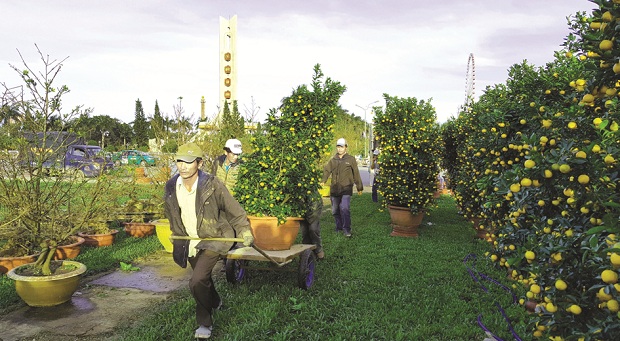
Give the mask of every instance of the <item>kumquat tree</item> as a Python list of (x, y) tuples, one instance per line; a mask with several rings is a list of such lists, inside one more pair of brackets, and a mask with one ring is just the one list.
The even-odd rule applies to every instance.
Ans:
[(619, 163), (620, 153), (620, 108), (618, 94), (620, 79), (620, 1), (593, 1), (601, 7), (590, 16), (580, 13), (570, 18), (571, 32), (564, 43), (566, 51), (556, 53), (554, 61), (538, 68), (524, 62), (511, 68), (506, 84), (489, 87), (477, 102), (443, 127), (444, 143), (457, 151), (446, 155), (457, 163), (448, 169), (457, 200), (466, 216), (480, 215), (493, 239), (489, 257), (507, 272), (523, 289), (524, 294), (519, 303), (532, 307), (528, 328), (534, 338), (557, 340), (611, 340), (620, 337), (620, 285), (618, 281), (620, 265), (620, 231), (618, 224), (620, 213)]

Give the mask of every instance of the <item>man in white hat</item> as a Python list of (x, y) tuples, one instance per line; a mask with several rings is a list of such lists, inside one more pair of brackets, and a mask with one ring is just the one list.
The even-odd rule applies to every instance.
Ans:
[(336, 232), (343, 232), (345, 237), (351, 237), (350, 203), (354, 184), (356, 185), (358, 194), (361, 195), (363, 191), (363, 186), (356, 159), (347, 153), (347, 144), (345, 138), (339, 138), (336, 144), (337, 154), (325, 164), (321, 185), (323, 185), (331, 175), (330, 197), (332, 206), (332, 215), (334, 216), (336, 227)]
[(238, 169), (238, 165), (240, 164), (239, 157), (242, 152), (242, 143), (237, 139), (228, 139), (225, 144), (224, 149), (225, 153), (214, 160), (211, 173), (222, 181), (231, 193), (234, 195), (232, 190), (237, 181)]

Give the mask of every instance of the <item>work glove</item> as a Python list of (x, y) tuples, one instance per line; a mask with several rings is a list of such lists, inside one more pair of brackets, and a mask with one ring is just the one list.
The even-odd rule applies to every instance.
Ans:
[(243, 244), (243, 245), (247, 247), (251, 246), (254, 241), (254, 238), (251, 232), (249, 230), (242, 233), (242, 238), (244, 239)]

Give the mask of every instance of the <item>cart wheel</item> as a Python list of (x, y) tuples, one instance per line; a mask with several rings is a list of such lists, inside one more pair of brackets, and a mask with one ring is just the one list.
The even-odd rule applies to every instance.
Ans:
[(305, 290), (311, 287), (313, 283), (314, 279), (316, 260), (316, 256), (312, 250), (306, 250), (301, 254), (299, 263), (298, 278), (298, 286)]
[(226, 278), (229, 283), (235, 284), (240, 282), (243, 278), (246, 270), (243, 267), (247, 265), (247, 260), (241, 260), (227, 259), (225, 266), (226, 274)]

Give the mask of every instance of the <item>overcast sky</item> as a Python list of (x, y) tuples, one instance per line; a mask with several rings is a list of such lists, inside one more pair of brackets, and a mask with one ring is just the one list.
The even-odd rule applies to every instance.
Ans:
[(260, 109), (260, 120), (298, 85), (311, 83), (313, 65), (320, 63), (324, 74), (348, 87), (340, 102), (343, 108), (363, 118), (365, 110), (359, 109), (375, 101), (383, 102), (383, 94), (432, 100), (441, 123), (456, 115), (465, 98), (465, 82), (469, 54), (473, 53), (475, 60), (475, 96), (479, 96), (486, 86), (505, 82), (509, 67), (526, 59), (538, 67), (553, 59), (553, 51), (560, 51), (563, 40), (569, 32), (566, 17), (578, 11), (590, 12), (596, 6), (587, 0), (303, 0), (230, 0), (138, 1), (116, 0), (95, 1), (1, 0), (0, 5), (0, 82), (17, 86), (20, 80), (8, 64), (21, 67), (18, 49), (32, 68), (41, 67), (34, 43), (45, 54), (58, 61), (68, 56), (56, 85), (65, 84), (72, 90), (65, 98), (65, 108), (80, 104), (94, 109), (93, 115), (109, 115), (128, 123), (133, 121), (136, 98), (141, 100), (147, 116), (152, 115), (156, 99), (162, 112), (171, 116), (180, 96), (186, 115), (200, 118), (200, 97), (206, 97), (206, 114), (212, 117), (217, 111), (218, 90), (219, 16), (227, 18), (237, 15), (237, 36), (238, 100), (241, 113), (251, 106), (251, 98)]

